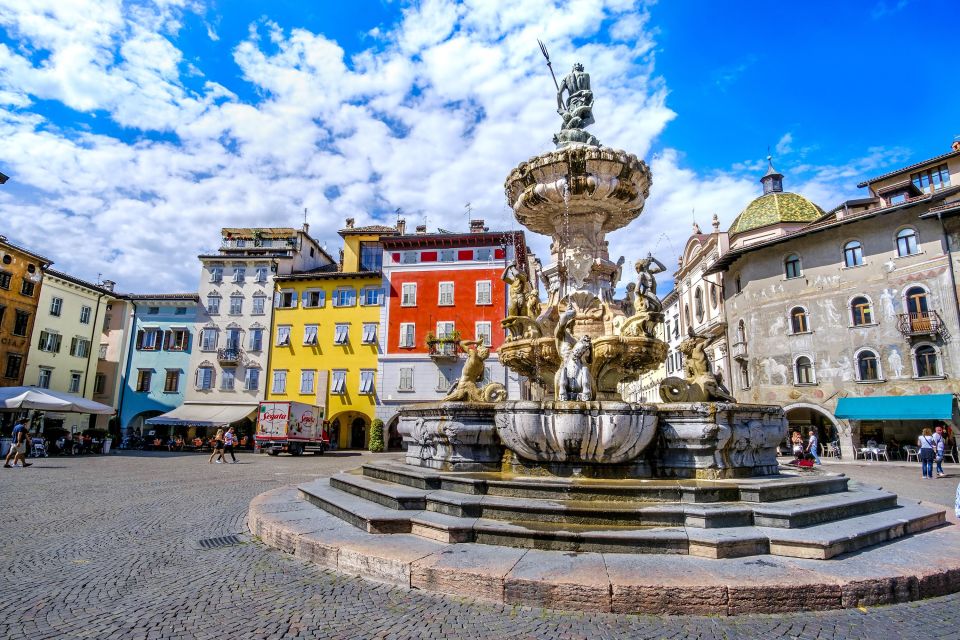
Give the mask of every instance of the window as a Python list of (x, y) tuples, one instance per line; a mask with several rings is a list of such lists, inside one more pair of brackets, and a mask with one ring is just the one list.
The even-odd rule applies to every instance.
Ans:
[(254, 295), (253, 299), (252, 314), (255, 315), (264, 315), (265, 311), (265, 305), (266, 297), (262, 295)]
[(241, 315), (242, 313), (243, 295), (231, 295), (230, 302), (229, 315)]
[(245, 372), (245, 389), (249, 391), (255, 391), (259, 389), (259, 379), (260, 369), (247, 368)]
[(481, 343), (489, 348), (492, 344), (492, 327), (491, 322), (487, 321), (475, 322), (475, 340), (483, 342)]
[(25, 296), (32, 297), (34, 293), (35, 289), (35, 283), (31, 282), (27, 280), (23, 280), (21, 288), (21, 294)]
[(196, 376), (195, 385), (198, 390), (208, 390), (212, 389), (213, 381), (213, 367), (203, 366), (205, 367), (199, 367), (196, 372)]
[(291, 327), (288, 325), (281, 325), (277, 327), (277, 337), (276, 346), (290, 346), (290, 339)]
[(356, 291), (352, 288), (340, 288), (333, 291), (333, 307), (345, 307), (354, 306), (356, 302)]
[(12, 279), (12, 274), (8, 272), (0, 271), (0, 288), (7, 290), (11, 289), (10, 288), (10, 284)]
[(304, 308), (319, 308), (325, 306), (325, 291), (321, 290), (308, 290), (303, 293), (303, 301), (302, 303)]
[(362, 342), (364, 344), (375, 344), (377, 341), (377, 323), (363, 323)]
[(29, 323), (30, 313), (18, 310), (15, 313), (15, 318), (13, 331), (13, 335), (24, 337), (26, 336), (29, 328)]
[(314, 393), (315, 370), (301, 370), (300, 393), (302, 394), (310, 394)]
[(406, 251), (402, 253), (402, 258), (401, 260), (402, 264), (413, 264), (417, 263), (418, 259), (418, 251)]
[(257, 352), (262, 350), (263, 346), (263, 328), (250, 328), (249, 350)]
[(363, 290), (362, 295), (363, 305), (370, 306), (378, 305), (382, 304), (383, 292), (380, 288), (369, 287), (364, 289)]
[(456, 254), (455, 250), (451, 249), (442, 249), (439, 253), (439, 262), (452, 262), (456, 260)]
[(179, 369), (168, 369), (166, 370), (163, 393), (175, 393), (179, 392), (180, 374), (181, 373)]
[(297, 297), (296, 292), (292, 290), (283, 290), (276, 294), (276, 308), (296, 308)]
[(59, 317), (61, 314), (63, 303), (63, 299), (58, 297), (53, 297), (51, 301), (50, 311), (50, 315), (54, 316)]
[(855, 326), (869, 325), (873, 323), (872, 311), (870, 302), (865, 296), (857, 296), (851, 302), (851, 308), (853, 324)]
[(702, 322), (704, 318), (704, 313), (703, 294), (701, 288), (698, 287), (695, 291), (694, 297), (695, 309), (695, 313), (696, 319), (698, 323)]
[(477, 281), (476, 286), (476, 305), (488, 305), (492, 304), (492, 282), (488, 280), (486, 281)]
[(256, 272), (255, 279), (257, 283), (263, 283), (267, 282), (269, 268), (265, 266), (259, 266), (261, 267), (256, 267), (255, 274)]
[(896, 239), (898, 256), (903, 257), (913, 255), (919, 253), (916, 230), (908, 227), (901, 230), (897, 233)]
[(911, 180), (922, 192), (927, 193), (950, 186), (950, 176), (946, 162), (931, 169), (911, 174)]
[(710, 299), (712, 308), (716, 309), (719, 303), (719, 299), (718, 288), (716, 284), (710, 283), (709, 287)]
[(684, 304), (684, 316), (686, 324), (689, 327), (692, 323), (692, 318), (690, 313), (690, 309), (688, 304)]
[(137, 392), (149, 393), (151, 385), (153, 371), (149, 369), (139, 369), (137, 377), (136, 388)]
[(927, 345), (923, 345), (916, 348), (915, 353), (915, 365), (916, 377), (920, 378), (929, 377), (936, 377), (941, 375), (938, 360), (938, 355), (936, 350), (933, 346)]
[(218, 333), (216, 329), (210, 328), (205, 328), (201, 330), (201, 340), (200, 347), (202, 351), (212, 351), (216, 349), (218, 338)]
[(921, 287), (912, 287), (904, 293), (906, 300), (907, 313), (911, 331), (916, 332), (922, 332), (931, 330), (931, 315), (928, 308), (928, 296), (926, 291)]
[(876, 353), (871, 350), (862, 350), (856, 355), (857, 373), (857, 379), (860, 381), (880, 381), (879, 361)]
[(136, 346), (137, 350), (152, 351), (160, 351), (163, 335), (162, 329), (143, 329), (138, 332)]
[(233, 273), (233, 283), (243, 283), (245, 280), (246, 267), (235, 267)]
[(399, 347), (413, 347), (415, 343), (415, 323), (401, 323), (399, 329)]
[(750, 382), (749, 367), (747, 362), (740, 362), (740, 367), (741, 389), (746, 390), (750, 388)]
[(21, 366), (23, 359), (21, 355), (15, 354), (8, 354), (4, 374), (5, 378), (19, 379)]
[(71, 372), (68, 393), (78, 393), (80, 390), (80, 385), (82, 377), (80, 372)]
[(220, 296), (215, 294), (207, 296), (207, 311), (209, 315), (218, 315), (220, 306)]
[(176, 307), (175, 310), (175, 315), (186, 315), (187, 311), (187, 307)]
[(382, 260), (383, 252), (381, 244), (377, 242), (360, 242), (360, 269), (364, 271), (380, 271), (382, 268)]
[(49, 352), (59, 353), (61, 344), (61, 337), (59, 334), (46, 331), (41, 331), (38, 343), (39, 350)]
[(91, 344), (89, 340), (79, 337), (74, 337), (71, 341), (70, 354), (76, 357), (85, 358), (89, 356)]
[(398, 392), (410, 392), (414, 391), (413, 380), (413, 368), (407, 367), (403, 367), (399, 369)]
[(169, 351), (184, 351), (187, 349), (190, 339), (189, 329), (172, 329), (168, 334), (166, 348)]
[(492, 259), (493, 253), (491, 248), (481, 248), (475, 250), (475, 260), (480, 261), (488, 261)]
[(279, 394), (286, 393), (286, 378), (287, 370), (275, 370), (273, 373), (273, 378), (272, 393)]
[(104, 394), (106, 386), (106, 375), (103, 373), (98, 373), (95, 375), (94, 388), (94, 395), (100, 395)]
[(799, 257), (794, 254), (790, 254), (784, 262), (785, 272), (785, 276), (787, 279), (798, 278), (801, 274), (801, 263)]
[(210, 282), (214, 283), (218, 283), (222, 282), (223, 267), (218, 266), (210, 268)]
[(160, 311), (160, 307), (152, 306), (147, 308), (147, 314), (150, 315), (158, 315)]
[(346, 323), (336, 323), (335, 328), (334, 345), (345, 345), (349, 343), (349, 329), (350, 325)]
[[(110, 313), (106, 313), (104, 316), (104, 319), (102, 327), (102, 332), (108, 332), (110, 329), (112, 321), (112, 317)], [(108, 309), (111, 307), (108, 305)]]
[(305, 325), (304, 330), (304, 334), (303, 345), (316, 345), (318, 342), (318, 325)]
[(346, 389), (346, 370), (333, 370), (332, 374), (331, 393), (336, 394), (344, 394)]
[(737, 294), (741, 294), (742, 290), (741, 276), (738, 273), (735, 277), (735, 290)]
[(809, 325), (807, 313), (805, 309), (801, 307), (795, 307), (790, 313), (792, 333), (796, 334), (809, 332)]
[(443, 393), (447, 393), (451, 386), (451, 383), (449, 379), (446, 371), (441, 367), (438, 371), (437, 391)]
[(416, 306), (416, 299), (417, 287), (416, 283), (403, 283), (401, 286), (402, 295), (401, 296), (401, 306)]
[(99, 353), (98, 358), (101, 360), (105, 360), (107, 357), (107, 353), (109, 344), (100, 344), (99, 349)]
[(436, 327), (436, 338), (446, 338), (451, 337), (455, 330), (455, 326), (453, 321), (438, 321)]
[(863, 265), (863, 255), (862, 244), (856, 240), (852, 240), (844, 245), (844, 260), (845, 266), (849, 268)]
[(450, 306), (454, 304), (454, 282), (439, 282), (439, 297), (438, 304), (441, 306)]
[(228, 328), (226, 331), (226, 342), (225, 349), (235, 351), (241, 349), (241, 330), (238, 328)]
[(39, 371), (38, 383), (37, 386), (45, 389), (49, 389), (52, 375), (52, 369), (46, 368), (41, 368)]
[(809, 357), (805, 356), (799, 356), (795, 362), (795, 377), (797, 385), (811, 384), (815, 384), (814, 375), (814, 371), (812, 363)]
[(375, 372), (372, 370), (362, 370), (360, 373), (360, 385), (359, 394), (372, 394), (374, 391), (374, 376)]
[(88, 306), (82, 306), (80, 313), (80, 324), (89, 324), (90, 322), (91, 313), (92, 309)]

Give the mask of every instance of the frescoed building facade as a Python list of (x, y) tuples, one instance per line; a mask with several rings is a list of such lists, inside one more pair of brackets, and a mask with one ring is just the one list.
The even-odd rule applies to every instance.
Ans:
[(376, 381), (381, 337), (381, 309), (384, 299), (383, 283), (381, 271), (383, 255), (382, 239), (397, 234), (397, 228), (381, 226), (356, 227), (353, 219), (347, 219), (345, 228), (338, 231), (344, 242), (341, 263), (336, 270), (324, 269), (278, 276), (275, 280), (276, 305), (274, 316), (267, 395), (268, 400), (291, 400), (321, 406), (332, 445), (339, 448), (364, 448), (368, 446), (371, 421), (376, 417), (377, 395)]
[(37, 254), (8, 242), (5, 237), (0, 236), (0, 386), (20, 386), (24, 384), (24, 378), (42, 286), (42, 274), (52, 262)]
[(396, 440), (396, 416), (399, 408), (412, 402), (433, 401), (443, 398), (461, 373), (465, 357), (457, 343), (461, 340), (482, 340), (490, 349), (486, 377), (488, 381), (505, 384), (510, 398), (520, 398), (520, 377), (500, 365), (496, 352), (506, 336), (499, 322), (505, 317), (507, 308), (507, 286), (501, 277), (506, 266), (516, 262), (527, 272), (527, 252), (522, 232), (489, 232), (481, 220), (472, 220), (469, 233), (427, 233), (424, 225), (413, 234), (400, 234), (383, 239), (384, 252), (383, 267), (386, 296), (383, 314), (378, 386), (378, 414), (387, 426), (389, 437)]
[(130, 328), (127, 347), (128, 356), (124, 364), (122, 389), (118, 407), (121, 426), (126, 434), (139, 431), (142, 435), (149, 430), (144, 428), (144, 421), (179, 407), (183, 403), (185, 390), (191, 381), (188, 376), (190, 356), (196, 346), (195, 324), (199, 302), (197, 294), (135, 294), (126, 296), (130, 309)]

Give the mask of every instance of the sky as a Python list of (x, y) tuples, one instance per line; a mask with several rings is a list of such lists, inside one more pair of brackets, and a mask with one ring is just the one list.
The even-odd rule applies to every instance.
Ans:
[[(120, 292), (196, 291), (200, 268), (196, 255), (216, 249), (221, 226), (299, 226), (307, 216), (313, 234), (336, 256), (345, 219), (393, 225), (399, 208), (409, 226), (466, 230), (467, 208), (494, 230), (518, 228), (503, 195), (503, 180), (518, 163), (552, 148), (551, 135), (560, 128), (553, 85), (536, 41), (546, 42), (559, 75), (580, 61), (590, 73), (596, 101), (591, 131), (604, 145), (629, 151), (649, 162), (653, 175), (651, 194), (641, 218), (609, 237), (611, 254), (633, 260), (652, 251), (672, 269), (695, 220), (706, 231), (715, 213), (724, 229), (757, 194), (769, 151), (789, 190), (802, 194), (826, 209), (863, 194), (855, 185), (866, 178), (946, 152), (960, 133), (956, 109), (960, 91), (949, 70), (960, 4), (951, 1), (747, 2), (596, 0), (492, 0), (402, 2), (358, 0), (349, 3), (233, 0), (0, 0), (0, 171), (11, 178), (0, 190), (0, 235), (53, 259), (56, 268), (91, 281), (114, 279)], [(528, 243), (546, 257), (548, 240), (528, 234)]]

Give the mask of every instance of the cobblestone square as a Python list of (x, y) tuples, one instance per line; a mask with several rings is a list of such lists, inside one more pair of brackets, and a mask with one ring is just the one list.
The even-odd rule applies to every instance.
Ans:
[[(447, 598), (374, 583), (324, 570), (262, 545), (246, 532), (245, 517), (249, 500), (264, 491), (353, 468), (375, 456), (340, 452), (321, 457), (277, 458), (242, 454), (238, 465), (210, 465), (204, 455), (162, 453), (39, 459), (29, 470), (9, 469), (0, 474), (0, 502), (4, 516), (0, 530), (7, 550), (0, 559), (0, 638), (23, 638), (495, 638), (960, 638), (960, 595), (897, 606), (785, 616), (701, 617), (648, 617), (558, 612)], [(922, 482), (915, 466), (876, 463), (826, 464), (827, 469), (899, 492), (901, 496), (951, 505), (960, 473), (950, 464), (948, 479)], [(218, 547), (214, 539), (236, 534), (241, 543)]]

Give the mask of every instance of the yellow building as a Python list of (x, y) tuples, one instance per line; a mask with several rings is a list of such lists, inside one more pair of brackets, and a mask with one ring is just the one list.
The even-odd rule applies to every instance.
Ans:
[(354, 227), (352, 219), (348, 219), (346, 228), (339, 232), (345, 243), (338, 270), (324, 269), (275, 277), (275, 307), (271, 331), (267, 400), (287, 400), (319, 405), (323, 408), (333, 446), (340, 448), (366, 448), (377, 402), (375, 378), (380, 350), (381, 307), (384, 299), (381, 271), (382, 259), (381, 236), (398, 233), (396, 229), (382, 226)]

